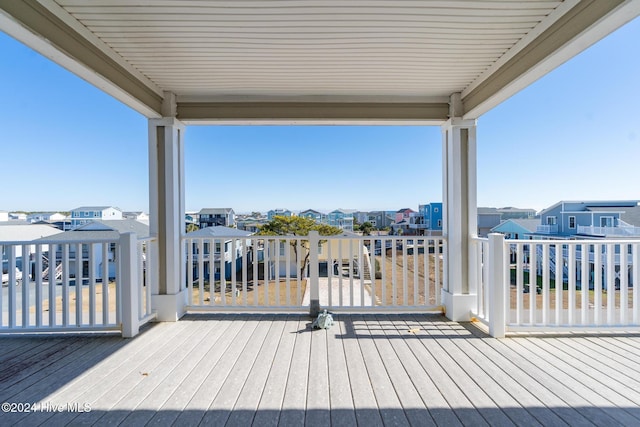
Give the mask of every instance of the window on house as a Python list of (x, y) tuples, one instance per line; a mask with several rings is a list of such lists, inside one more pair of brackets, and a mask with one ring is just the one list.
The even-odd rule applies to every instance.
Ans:
[(438, 209), (437, 207), (433, 209), (434, 214), (435, 213), (438, 213), (439, 211), (439, 207)]
[(546, 216), (546, 221), (547, 225), (556, 225), (557, 223), (557, 218), (554, 216), (548, 216), (547, 218)]
[(600, 226), (603, 227), (613, 227), (613, 217), (608, 217), (601, 217), (600, 220)]
[(280, 256), (285, 256), (285, 248), (286, 242), (282, 241), (279, 244), (279, 252)]
[(221, 244), (220, 242), (216, 242), (215, 245), (215, 251), (216, 253), (220, 253), (221, 249)]
[(438, 220), (437, 225), (438, 223), (438, 227), (442, 227), (442, 220)]
[(569, 228), (571, 229), (575, 229), (576, 227), (576, 217), (574, 216), (569, 216)]

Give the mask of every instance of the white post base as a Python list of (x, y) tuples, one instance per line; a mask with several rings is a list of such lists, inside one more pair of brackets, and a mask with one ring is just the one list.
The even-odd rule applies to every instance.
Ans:
[(445, 316), (452, 321), (467, 322), (471, 320), (471, 315), (472, 311), (476, 305), (477, 297), (475, 294), (452, 294), (444, 290), (442, 292), (443, 303), (445, 307)]
[(176, 294), (168, 295), (151, 295), (152, 311), (156, 311), (156, 321), (165, 322), (174, 322), (180, 319), (186, 312), (185, 308), (186, 306), (186, 299), (187, 293), (185, 289)]

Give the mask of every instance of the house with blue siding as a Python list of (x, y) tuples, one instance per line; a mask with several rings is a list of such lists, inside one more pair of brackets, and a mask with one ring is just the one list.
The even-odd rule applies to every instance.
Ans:
[(326, 220), (326, 215), (318, 211), (311, 209), (306, 209), (308, 210), (301, 211), (298, 215), (298, 216), (314, 220), (318, 223), (324, 223)]
[(506, 239), (532, 239), (532, 234), (534, 234), (540, 221), (536, 219), (508, 219), (503, 221), (499, 224), (491, 229), (491, 233), (499, 233), (504, 234)]
[(419, 205), (418, 211), (419, 215), (422, 219), (423, 229), (431, 233), (438, 232), (442, 233), (443, 213), (442, 215), (443, 207), (442, 202), (432, 202), (428, 204)]
[(275, 216), (280, 216), (289, 217), (293, 216), (293, 214), (291, 210), (285, 209), (279, 208), (281, 209), (275, 209), (268, 211), (267, 216), (268, 221), (272, 221)]
[[(539, 238), (588, 238), (613, 236), (620, 237), (640, 237), (640, 229), (637, 224), (632, 223), (640, 218), (639, 200), (616, 201), (610, 200), (608, 201), (561, 201), (540, 212), (540, 222), (535, 231), (535, 236)], [(623, 218), (627, 218), (628, 222)]]
[(345, 231), (353, 231), (354, 219), (354, 214), (357, 210), (349, 209), (337, 209), (328, 213), (328, 224), (336, 227), (340, 228)]
[(233, 209), (229, 208), (204, 208), (198, 213), (199, 222), (199, 226), (201, 229), (209, 227), (223, 226), (226, 227), (235, 227), (235, 213)]
[(123, 220), (123, 212), (118, 208), (110, 206), (83, 206), (71, 210), (71, 228), (74, 229), (82, 225), (90, 223), (94, 221), (107, 220)]

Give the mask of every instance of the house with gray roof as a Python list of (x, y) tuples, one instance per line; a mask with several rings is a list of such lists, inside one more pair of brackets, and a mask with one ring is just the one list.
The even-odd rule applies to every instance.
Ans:
[(123, 213), (119, 208), (111, 206), (83, 206), (70, 210), (71, 222), (71, 228), (74, 229), (81, 225), (88, 223), (95, 220), (119, 220), (123, 219)]
[(575, 238), (640, 237), (639, 200), (606, 200), (604, 201), (561, 201), (543, 210), (540, 214), (540, 222), (536, 229), (535, 236), (541, 238)]
[(253, 253), (250, 249), (252, 239), (247, 239), (254, 233), (238, 229), (221, 226), (214, 226), (200, 229), (186, 234), (185, 236), (191, 246), (192, 276), (194, 280), (200, 278), (200, 260), (202, 260), (203, 268), (203, 277), (204, 281), (210, 281), (213, 271), (213, 280), (221, 280), (221, 271), (224, 270), (225, 280), (231, 280), (234, 267), (236, 272), (241, 270), (245, 252), (248, 266), (251, 262)]
[(199, 226), (201, 229), (209, 227), (221, 226), (230, 227), (235, 227), (235, 211), (231, 208), (203, 208), (198, 214), (199, 222)]
[[(57, 264), (62, 262), (65, 247), (68, 253), (70, 278), (74, 278), (76, 273), (76, 266), (78, 261), (82, 261), (82, 279), (88, 279), (90, 275), (90, 270), (93, 266), (96, 279), (103, 280), (105, 257), (107, 263), (108, 279), (114, 279), (116, 275), (116, 267), (117, 247), (116, 242), (122, 234), (129, 232), (135, 233), (138, 239), (149, 237), (149, 226), (138, 221), (130, 220), (92, 220), (70, 231), (63, 232), (38, 240), (45, 240), (56, 244), (55, 259)], [(102, 240), (110, 240), (114, 242), (108, 244), (106, 256), (103, 251), (103, 243), (93, 243)], [(81, 256), (77, 254), (78, 245), (81, 245)]]

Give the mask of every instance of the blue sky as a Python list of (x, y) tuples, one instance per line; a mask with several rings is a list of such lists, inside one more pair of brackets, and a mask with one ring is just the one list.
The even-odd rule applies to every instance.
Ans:
[[(563, 199), (640, 199), (640, 47), (640, 19), (635, 20), (478, 119), (478, 205), (483, 206), (513, 206), (541, 209)], [(350, 208), (366, 210), (416, 208), (419, 203), (442, 200), (440, 127), (342, 126), (191, 126), (186, 131), (186, 202), (188, 211), (208, 207), (232, 207), (238, 212), (285, 207), (293, 210)], [(148, 210), (147, 119), (0, 32), (0, 130), (0, 180), (2, 187), (0, 210), (67, 210), (84, 205), (114, 205), (126, 210)]]

